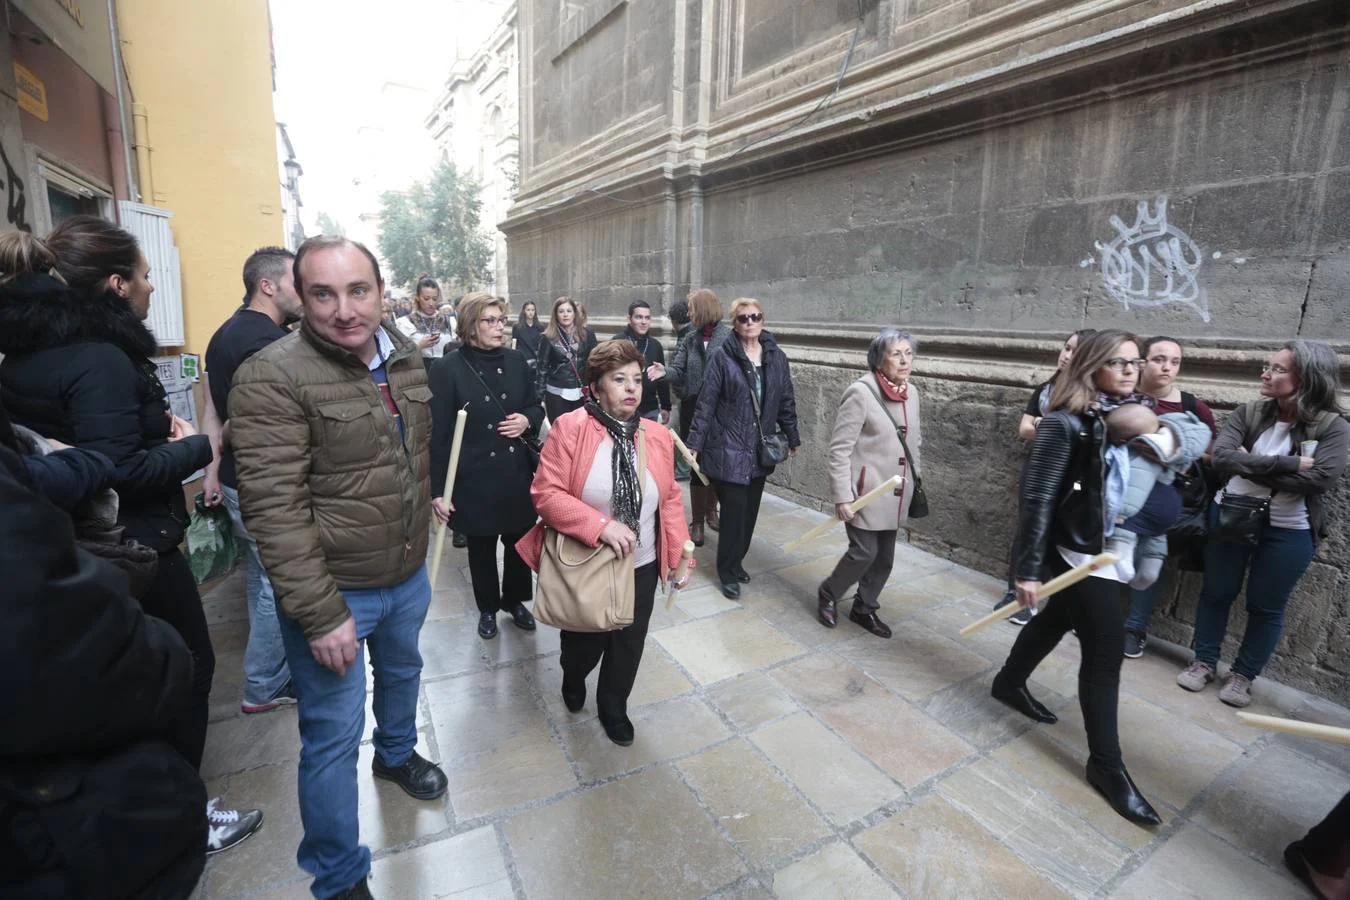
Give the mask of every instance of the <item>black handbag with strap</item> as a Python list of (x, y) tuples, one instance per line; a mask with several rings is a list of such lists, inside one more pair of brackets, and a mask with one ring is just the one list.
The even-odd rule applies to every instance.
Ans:
[(896, 422), (876, 385), (869, 381), (866, 383), (895, 429), (898, 438), (901, 444), (904, 455), (914, 486), (908, 511), (908, 518), (922, 518), (929, 515), (929, 507), (919, 472), (907, 445), (905, 427)]

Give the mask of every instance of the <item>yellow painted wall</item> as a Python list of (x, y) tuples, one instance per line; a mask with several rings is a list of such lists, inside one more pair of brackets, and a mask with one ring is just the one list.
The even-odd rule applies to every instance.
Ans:
[(171, 224), (181, 257), (187, 352), (203, 353), (211, 335), (242, 301), (241, 269), (246, 256), (260, 246), (284, 243), (272, 92), (271, 49), (267, 0), (232, 0), (208, 3), (179, 0), (119, 0), (117, 4), (125, 62), (135, 102), (147, 109), (153, 196), (143, 193), (143, 202), (174, 211)]

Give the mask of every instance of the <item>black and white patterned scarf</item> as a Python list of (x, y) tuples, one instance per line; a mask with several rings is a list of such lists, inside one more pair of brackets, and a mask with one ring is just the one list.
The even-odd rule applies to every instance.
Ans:
[(588, 413), (605, 427), (613, 441), (611, 516), (629, 527), (640, 539), (641, 493), (639, 477), (637, 470), (637, 454), (634, 440), (642, 419), (636, 415), (630, 420), (622, 421), (609, 415), (594, 401), (588, 401), (585, 406)]

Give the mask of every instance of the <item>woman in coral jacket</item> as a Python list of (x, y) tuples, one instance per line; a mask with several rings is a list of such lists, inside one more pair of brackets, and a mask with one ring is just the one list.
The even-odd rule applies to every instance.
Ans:
[[(523, 560), (537, 572), (546, 525), (591, 547), (604, 543), (634, 565), (635, 603), (633, 624), (615, 631), (597, 633), (561, 632), (562, 697), (570, 712), (579, 712), (585, 703), (586, 677), (602, 661), (596, 695), (597, 716), (613, 743), (626, 747), (634, 741), (634, 728), (627, 715), (627, 704), (641, 659), (657, 586), (678, 566), (688, 534), (680, 488), (674, 477), (674, 445), (668, 429), (644, 420), (637, 414), (642, 394), (644, 357), (630, 341), (613, 340), (600, 343), (586, 360), (592, 401), (556, 420), (546, 442), (530, 493), (542, 520), (517, 545)], [(645, 443), (646, 470), (638, 474), (638, 428)]]

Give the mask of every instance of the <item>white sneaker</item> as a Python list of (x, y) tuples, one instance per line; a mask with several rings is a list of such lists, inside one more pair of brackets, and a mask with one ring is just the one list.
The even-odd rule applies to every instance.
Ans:
[(220, 809), (216, 806), (220, 798), (213, 798), (207, 803), (206, 816), (208, 821), (207, 854), (211, 855), (233, 847), (254, 833), (261, 827), (263, 820), (262, 810), (254, 809), (241, 811)]

